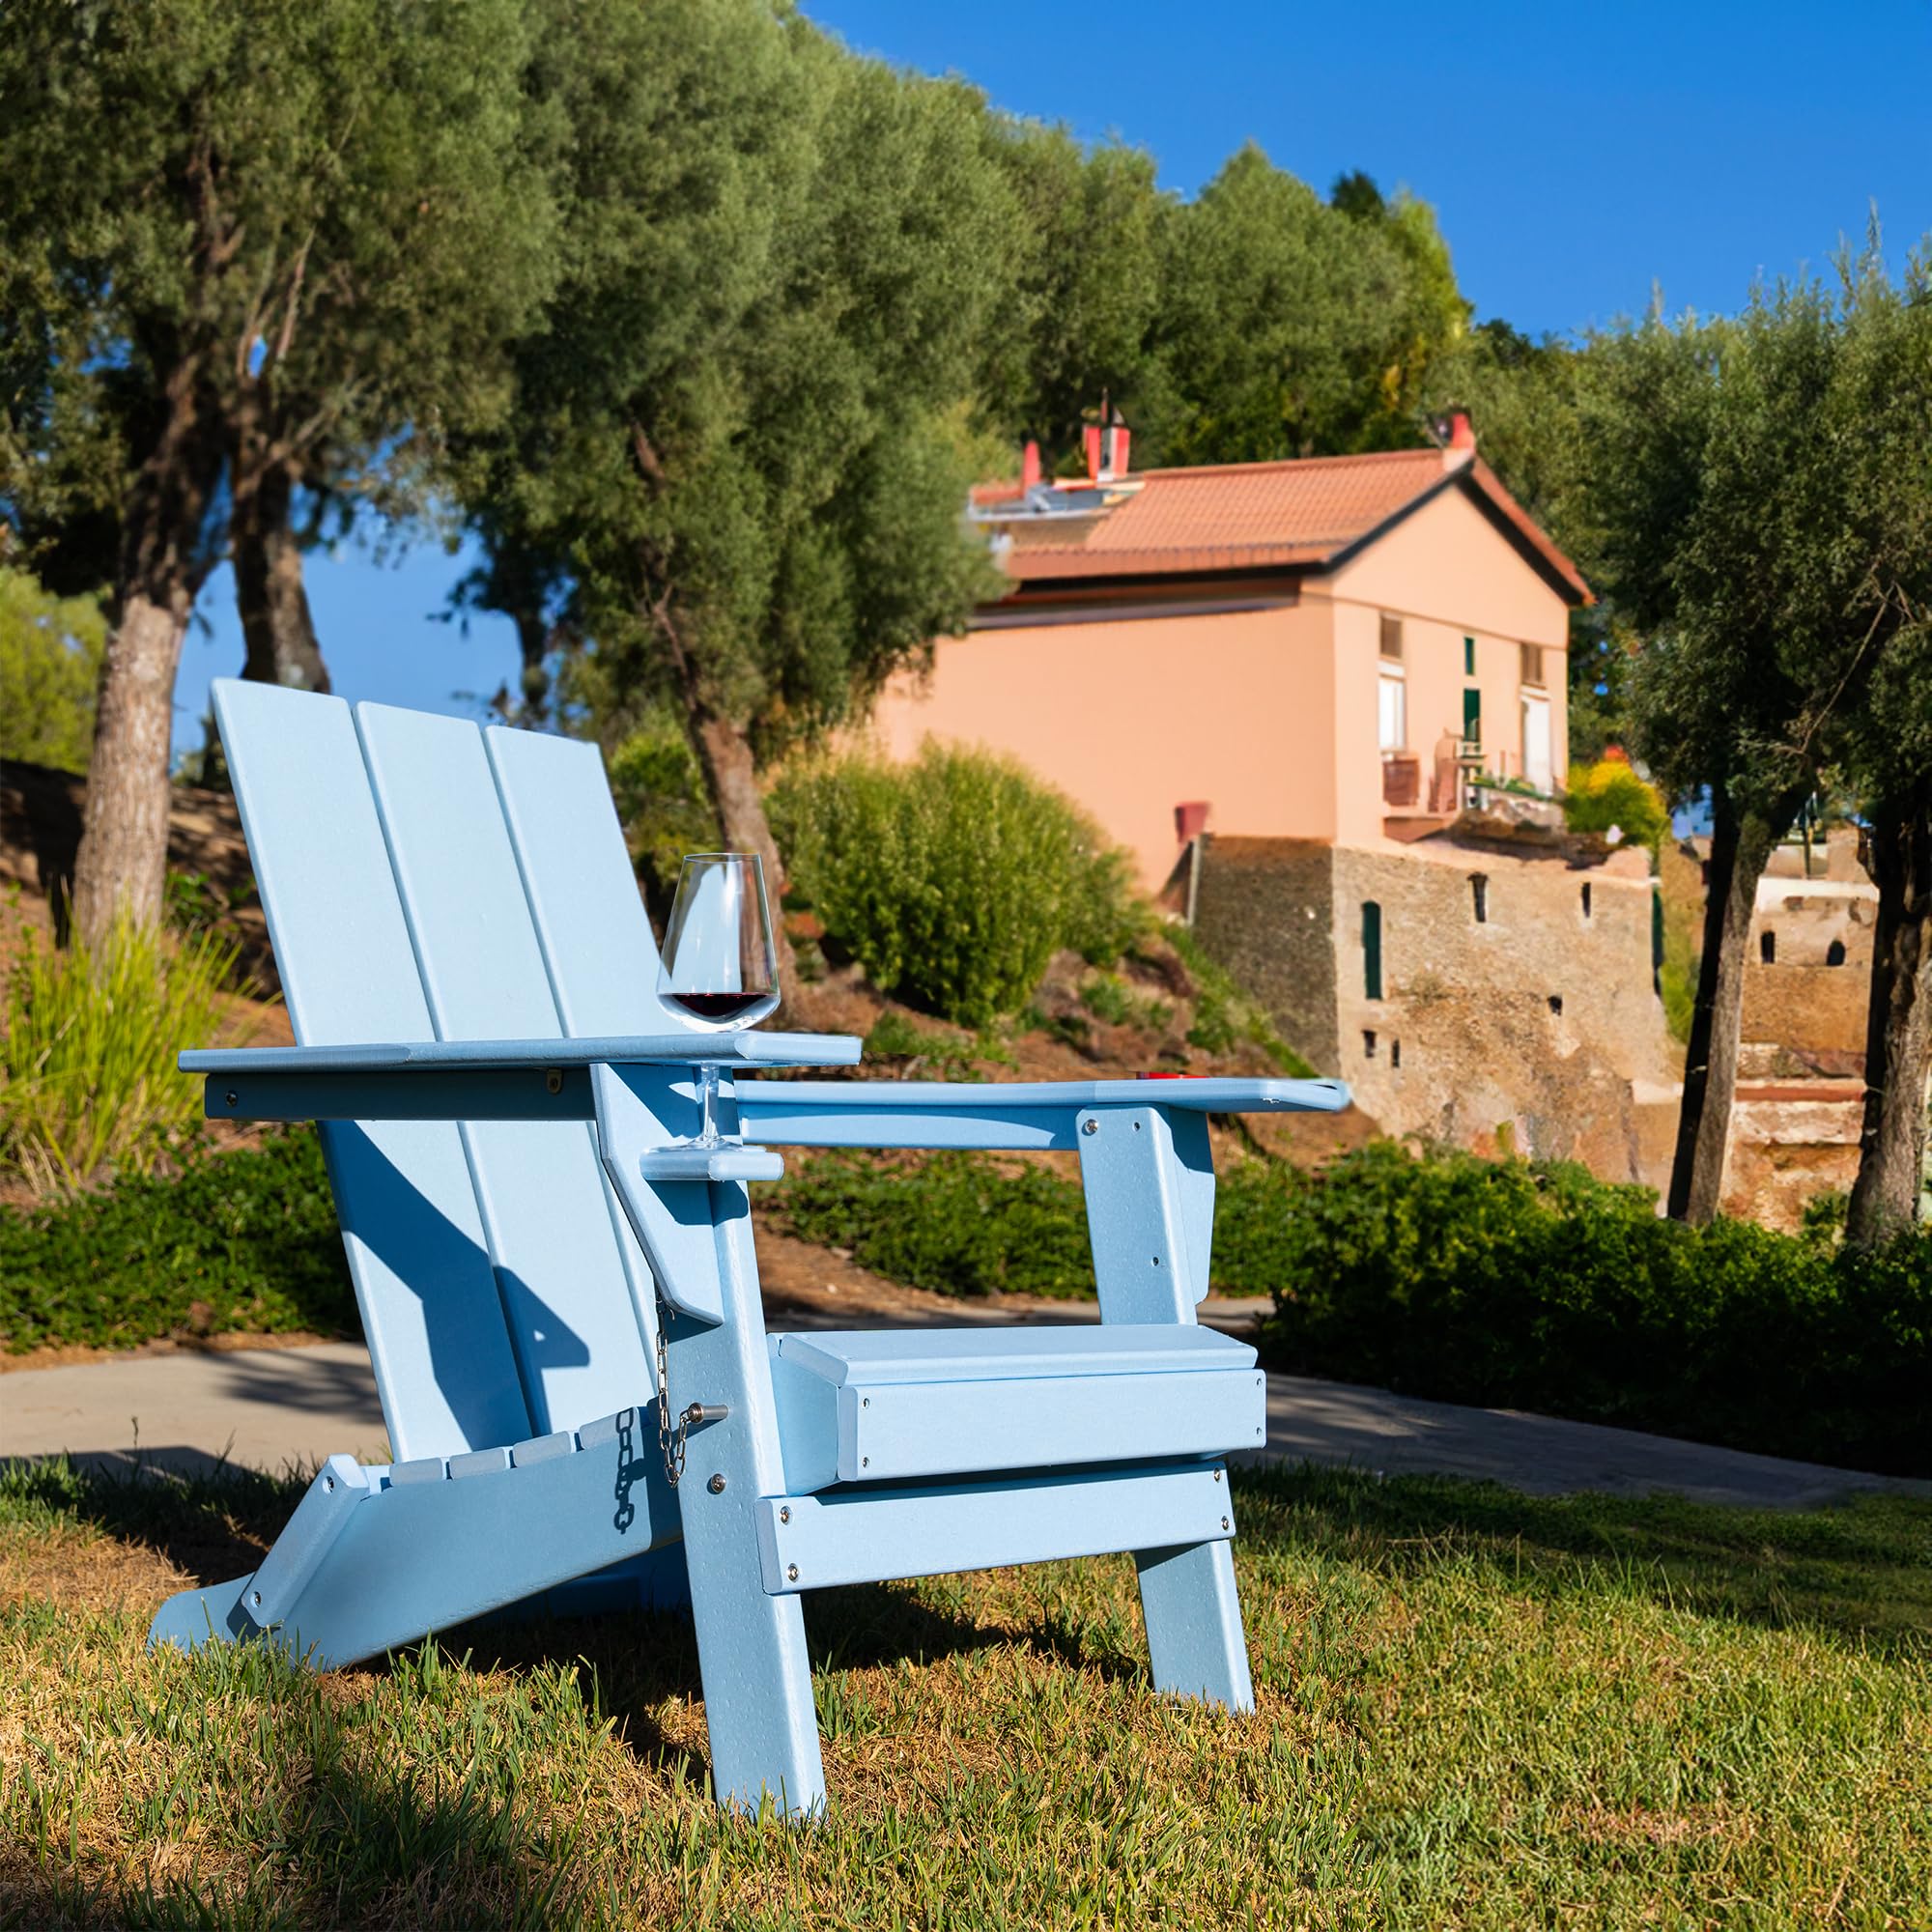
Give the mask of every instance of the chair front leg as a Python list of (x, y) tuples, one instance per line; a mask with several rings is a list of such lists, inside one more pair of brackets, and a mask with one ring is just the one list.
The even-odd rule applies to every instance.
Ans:
[[(1215, 1186), (1206, 1116), (1151, 1107), (1089, 1112), (1080, 1118), (1078, 1140), (1096, 1282), (1104, 1322), (1192, 1324), (1208, 1285)], [(1216, 1542), (1135, 1551), (1154, 1686), (1163, 1692), (1213, 1702), (1239, 1713), (1253, 1710), (1253, 1691), (1230, 1543)]]
[(785, 1492), (746, 1187), (740, 1182), (710, 1182), (725, 1321), (711, 1328), (681, 1321), (673, 1324), (668, 1349), (672, 1408), (696, 1402), (726, 1406), (728, 1416), (691, 1433), (679, 1493), (683, 1508), (685, 1555), (706, 1707), (715, 1796), (727, 1808), (754, 1810), (766, 1797), (782, 1815), (805, 1816), (821, 1810), (826, 1795), (800, 1597), (767, 1595), (763, 1587), (756, 1522), (757, 1498)]
[[(683, 1516), (685, 1565), (705, 1696), (715, 1796), (724, 1806), (753, 1810), (766, 1797), (785, 1815), (812, 1814), (824, 1804), (823, 1774), (800, 1599), (764, 1593), (755, 1515), (758, 1497), (784, 1493), (785, 1487), (746, 1185), (738, 1180), (644, 1181), (639, 1163), (646, 1152), (663, 1145), (678, 1106), (691, 1107), (661, 1073), (598, 1066), (593, 1079), (603, 1161), (673, 1313), (665, 1331), (671, 1420), (695, 1404), (724, 1408), (724, 1417), (691, 1430), (678, 1494)], [(724, 1131), (736, 1132), (735, 1104), (721, 1101)]]

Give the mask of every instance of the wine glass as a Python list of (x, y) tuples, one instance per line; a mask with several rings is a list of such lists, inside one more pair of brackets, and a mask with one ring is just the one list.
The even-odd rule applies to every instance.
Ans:
[[(779, 1005), (776, 953), (760, 859), (757, 854), (713, 853), (686, 856), (666, 931), (658, 980), (659, 998), (703, 1034), (741, 1030), (769, 1015)], [(695, 1145), (714, 1147), (720, 1143), (713, 1117), (721, 1064), (694, 1058), (702, 1128)]]

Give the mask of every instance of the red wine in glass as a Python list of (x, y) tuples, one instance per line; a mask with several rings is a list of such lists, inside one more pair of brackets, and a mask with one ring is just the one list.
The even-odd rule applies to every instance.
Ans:
[(762, 991), (739, 992), (701, 992), (668, 991), (661, 995), (666, 1001), (700, 1020), (714, 1024), (727, 1023), (750, 1010), (770, 1004), (770, 993)]

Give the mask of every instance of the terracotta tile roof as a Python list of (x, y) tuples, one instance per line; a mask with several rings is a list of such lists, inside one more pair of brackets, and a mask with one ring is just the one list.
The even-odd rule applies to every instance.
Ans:
[(981, 516), (1012, 540), (1004, 559), (1008, 574), (1022, 583), (1078, 578), (1146, 577), (1236, 569), (1319, 567), (1329, 565), (1435, 490), (1459, 485), (1478, 496), (1577, 603), (1591, 600), (1581, 576), (1509, 495), (1481, 460), (1445, 462), (1445, 451), (1427, 448), (1378, 454), (1148, 471), (1126, 480), (1133, 493), (1085, 518), (1000, 519), (996, 506), (1020, 496), (1017, 486), (988, 486), (973, 498)]

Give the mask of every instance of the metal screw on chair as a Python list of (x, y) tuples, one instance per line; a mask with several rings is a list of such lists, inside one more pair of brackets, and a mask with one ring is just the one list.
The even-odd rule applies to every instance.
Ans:
[(1213, 1470), (1213, 1479), (1216, 1484), (1221, 1483), (1223, 1472), (1219, 1469)]
[(787, 1565), (787, 1579), (794, 1582), (798, 1580), (799, 1575), (798, 1566), (794, 1563)]
[(263, 1601), (261, 1592), (258, 1590), (251, 1592), (251, 1601), (254, 1605), (259, 1607)]
[(545, 1081), (547, 1092), (554, 1096), (560, 1094), (563, 1082), (562, 1070), (554, 1068), (546, 1070)]
[(1224, 1515), (1221, 1519), (1221, 1526), (1224, 1531), (1230, 1530), (1230, 1519)]
[(781, 1508), (779, 1514), (781, 1523), (788, 1523), (791, 1518), (791, 1513), (788, 1506)]
[(331, 1476), (325, 1476), (324, 1485), (326, 1492), (332, 1492), (336, 1486), (336, 1480)]
[(1096, 1120), (1090, 1118), (1082, 1123), (1081, 1131), (1085, 1136), (1094, 1136), (1098, 1131), (1098, 1123)]
[(238, 1104), (238, 1094), (232, 1090), (225, 1093), (225, 1102), (228, 1106), (233, 1107)]
[(726, 1479), (723, 1472), (714, 1472), (708, 1481), (707, 1486), (710, 1492), (715, 1495), (723, 1493), (726, 1487)]

